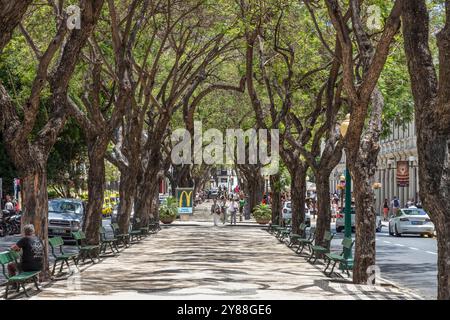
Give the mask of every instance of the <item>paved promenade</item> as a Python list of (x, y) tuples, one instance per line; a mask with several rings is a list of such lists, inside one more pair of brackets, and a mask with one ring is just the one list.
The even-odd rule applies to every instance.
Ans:
[(211, 222), (206, 221), (208, 216), (204, 215), (201, 221), (179, 221), (125, 250), (115, 257), (104, 258), (102, 263), (81, 267), (82, 272), (65, 280), (55, 282), (45, 287), (41, 293), (31, 299), (218, 299), (222, 300), (239, 299), (307, 299), (312, 300), (335, 299), (416, 299), (421, 298), (411, 291), (390, 286), (357, 286), (350, 283), (341, 283), (345, 278), (336, 277), (330, 281), (322, 272), (323, 264), (312, 265), (258, 226), (227, 226), (213, 227)]

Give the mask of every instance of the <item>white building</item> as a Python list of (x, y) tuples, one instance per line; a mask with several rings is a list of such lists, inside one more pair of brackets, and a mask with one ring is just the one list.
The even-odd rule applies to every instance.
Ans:
[[(381, 188), (375, 190), (376, 202), (376, 207), (379, 213), (382, 211), (384, 199), (388, 199), (389, 205), (394, 196), (398, 197), (403, 207), (409, 199), (414, 199), (414, 201), (419, 201), (419, 190), (418, 175), (416, 137), (416, 133), (414, 121), (402, 126), (392, 125), (390, 135), (380, 141), (380, 151), (378, 157), (377, 164), (378, 168), (375, 177), (375, 182), (381, 183)], [(345, 174), (345, 153), (340, 162), (333, 171), (330, 177), (330, 191), (338, 193), (337, 186), (340, 182), (340, 176)], [(397, 168), (400, 161), (406, 162), (409, 177), (407, 185), (401, 187), (397, 180)]]

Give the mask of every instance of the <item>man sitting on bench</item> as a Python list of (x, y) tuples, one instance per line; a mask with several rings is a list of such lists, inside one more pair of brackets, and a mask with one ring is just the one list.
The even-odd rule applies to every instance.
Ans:
[(20, 251), (22, 248), (22, 256), (20, 265), (17, 267), (21, 270), (15, 270), (15, 264), (8, 264), (8, 272), (10, 276), (17, 275), (18, 271), (23, 272), (37, 271), (41, 271), (43, 266), (43, 262), (44, 246), (41, 239), (34, 235), (35, 230), (33, 224), (29, 224), (24, 226), (24, 231), (25, 237), (22, 238), (10, 248), (15, 251)]

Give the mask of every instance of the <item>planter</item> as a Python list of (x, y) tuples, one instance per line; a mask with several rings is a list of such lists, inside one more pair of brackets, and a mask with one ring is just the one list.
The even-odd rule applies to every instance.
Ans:
[(268, 224), (271, 220), (270, 218), (266, 219), (260, 218), (261, 219), (256, 219), (256, 221), (258, 224), (262, 224), (263, 225)]
[(164, 224), (171, 224), (175, 219), (176, 218), (166, 217), (165, 218), (161, 218), (160, 221)]

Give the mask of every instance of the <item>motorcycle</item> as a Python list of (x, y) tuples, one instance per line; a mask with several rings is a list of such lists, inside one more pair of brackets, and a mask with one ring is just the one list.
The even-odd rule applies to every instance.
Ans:
[(2, 210), (2, 213), (0, 217), (0, 236), (4, 237), (4, 236), (17, 234), (20, 233), (21, 229), (21, 212), (16, 213), (15, 211), (6, 210)]

